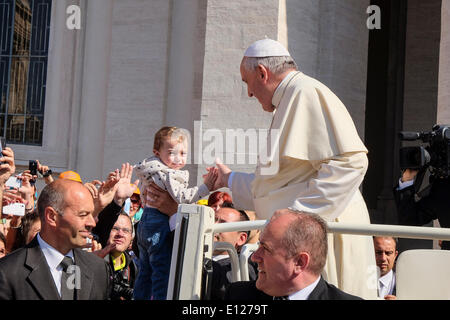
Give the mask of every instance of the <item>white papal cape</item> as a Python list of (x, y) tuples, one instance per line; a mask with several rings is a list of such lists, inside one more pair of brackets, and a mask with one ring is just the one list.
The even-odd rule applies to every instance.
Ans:
[[(255, 174), (233, 173), (231, 184), (233, 202), (239, 207), (255, 211), (259, 219), (269, 219), (276, 210), (290, 207), (299, 210), (318, 214), (327, 221), (369, 224), (370, 220), (364, 200), (359, 190), (368, 166), (367, 150), (358, 135), (352, 119), (344, 105), (333, 92), (320, 82), (300, 72), (293, 72), (288, 75), (275, 91), (272, 102), (276, 108), (272, 121), (270, 135), (267, 142), (266, 159), (260, 154), (260, 160)], [(367, 299), (377, 299), (376, 268), (372, 237), (337, 234), (329, 234), (329, 252), (323, 276), (328, 281), (346, 292)]]

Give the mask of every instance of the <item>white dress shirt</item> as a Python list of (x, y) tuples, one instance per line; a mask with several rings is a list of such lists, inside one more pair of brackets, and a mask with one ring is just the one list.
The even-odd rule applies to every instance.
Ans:
[(395, 280), (395, 273), (391, 269), (387, 274), (379, 278), (379, 284), (378, 282), (379, 288), (379, 298), (383, 298), (383, 300), (386, 295), (392, 295), (394, 290), (396, 281)]
[(399, 180), (399, 185), (397, 189), (397, 190), (401, 190), (413, 185), (414, 184), (414, 180), (411, 180), (403, 182), (401, 181), (401, 177)]
[(307, 300), (312, 292), (316, 287), (320, 280), (320, 275), (315, 282), (297, 292), (290, 295), (289, 294), (288, 300)]
[(62, 267), (59, 265), (65, 256), (69, 256), (74, 260), (73, 254), (73, 250), (71, 250), (65, 255), (62, 254), (57, 250), (44, 241), (40, 236), (38, 232), (37, 238), (40, 248), (42, 251), (48, 265), (54, 281), (59, 294), (61, 295), (61, 287)]

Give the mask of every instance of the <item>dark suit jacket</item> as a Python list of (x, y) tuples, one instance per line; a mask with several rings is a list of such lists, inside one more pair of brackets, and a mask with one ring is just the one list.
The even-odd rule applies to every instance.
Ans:
[[(44, 255), (41, 250), (36, 236), (32, 242), (28, 245), (11, 253), (0, 260), (0, 300), (59, 300), (60, 298), (52, 276)], [(105, 300), (109, 298), (111, 287), (111, 278), (109, 266), (105, 261), (92, 253), (86, 252), (80, 249), (73, 250), (75, 264), (80, 268), (80, 289), (76, 291), (77, 300)]]
[(102, 246), (103, 248), (106, 247), (112, 228), (117, 220), (122, 207), (117, 205), (113, 200), (110, 204), (105, 207), (98, 215), (98, 221), (95, 226), (92, 230), (92, 233), (98, 236), (99, 240), (98, 241)]
[[(430, 222), (433, 220), (438, 219), (442, 228), (450, 228), (450, 216), (449, 212), (450, 204), (450, 178), (444, 179), (436, 179), (429, 188), (424, 189), (421, 193), (422, 198), (416, 202), (415, 199), (415, 187), (412, 186), (397, 191), (398, 185), (394, 188), (394, 197), (397, 205), (398, 217), (398, 223), (401, 225), (421, 226)], [(442, 249), (450, 250), (450, 241), (443, 241)]]
[[(273, 297), (268, 295), (261, 291), (256, 288), (256, 281), (251, 281), (247, 282), (236, 282), (230, 285), (227, 291), (225, 296), (225, 300), (273, 300)], [(315, 289), (313, 290), (307, 300), (362, 300), (361, 298), (348, 294), (344, 292), (332, 285), (328, 283), (321, 277)]]
[[(212, 261), (212, 265), (213, 269), (211, 285), (211, 300), (223, 300), (228, 287), (232, 282), (231, 266), (231, 262), (230, 258), (225, 258), (218, 261)], [(257, 265), (249, 259), (248, 264), (249, 278), (251, 281), (256, 280), (257, 276)]]

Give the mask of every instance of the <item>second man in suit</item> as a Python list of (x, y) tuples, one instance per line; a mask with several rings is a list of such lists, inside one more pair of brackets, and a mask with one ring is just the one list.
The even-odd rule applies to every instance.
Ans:
[(258, 249), (252, 256), (252, 260), (258, 264), (258, 279), (254, 282), (238, 282), (231, 284), (225, 298), (232, 300), (272, 300), (348, 300), (361, 299), (344, 292), (325, 281), (321, 276), (326, 262), (327, 252), (327, 226), (323, 219), (316, 215), (284, 209), (276, 211), (260, 235), (260, 245)]

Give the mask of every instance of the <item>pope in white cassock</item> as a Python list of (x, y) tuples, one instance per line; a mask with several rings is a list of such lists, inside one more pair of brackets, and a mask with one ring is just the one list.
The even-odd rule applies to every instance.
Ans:
[[(215, 188), (227, 187), (231, 189), (235, 206), (245, 209), (255, 210), (259, 219), (269, 219), (276, 210), (286, 208), (318, 214), (327, 221), (370, 224), (368, 212), (359, 188), (368, 167), (367, 150), (359, 137), (351, 117), (346, 108), (336, 95), (323, 84), (297, 70), (297, 66), (284, 46), (275, 40), (265, 39), (254, 42), (246, 51), (240, 67), (242, 79), (247, 85), (249, 97), (256, 97), (265, 111), (274, 113), (267, 145), (269, 157), (267, 162), (260, 161), (254, 174), (233, 172), (225, 165), (218, 163), (219, 178)], [(348, 293), (367, 299), (377, 299), (376, 287), (371, 280), (376, 269), (372, 237), (329, 233), (329, 252), (323, 276), (328, 281)]]

